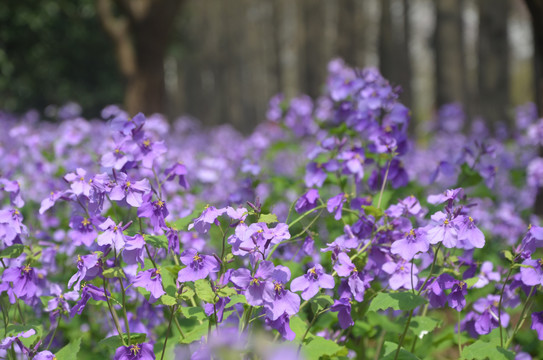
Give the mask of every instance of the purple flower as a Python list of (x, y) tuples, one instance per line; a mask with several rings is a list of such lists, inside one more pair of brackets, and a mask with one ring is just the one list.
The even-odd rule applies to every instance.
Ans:
[(11, 205), (20, 208), (24, 206), (24, 202), (20, 195), (20, 186), (18, 182), (3, 178), (0, 178), (0, 189), (9, 193)]
[(121, 170), (130, 159), (127, 155), (131, 150), (127, 145), (126, 141), (123, 140), (118, 144), (114, 147), (113, 151), (107, 152), (102, 156), (101, 161), (101, 165), (105, 168), (112, 168), (116, 170)]
[(165, 144), (164, 146), (164, 141), (153, 141), (149, 138), (145, 138), (140, 142), (138, 144), (140, 152), (137, 160), (141, 161), (144, 168), (152, 169), (153, 163), (156, 158), (163, 154), (167, 151)]
[(317, 189), (309, 189), (307, 192), (298, 199), (295, 205), (295, 210), (299, 213), (305, 212), (310, 210), (316, 207), (317, 205), (317, 201), (319, 198), (319, 194)]
[(57, 359), (55, 355), (49, 351), (47, 350), (37, 353), (32, 359), (33, 360), (55, 360)]
[(223, 317), (225, 306), (232, 300), (228, 297), (219, 297), (219, 298), (215, 304), (207, 303), (204, 306), (204, 310), (207, 316), (210, 316), (216, 313), (217, 317), (217, 322), (220, 323), (223, 321)]
[(122, 346), (117, 349), (114, 356), (114, 360), (155, 360), (155, 355), (153, 351), (153, 345), (148, 343), (142, 343), (140, 344), (133, 344), (129, 346)]
[[(481, 298), (475, 301), (472, 308), (480, 314), (479, 318), (475, 321), (474, 328), (475, 332), (480, 335), (489, 334), (491, 331), (499, 326), (498, 309), (500, 295), (489, 295), (485, 298)], [(509, 324), (509, 315), (503, 311), (501, 313), (501, 323), (504, 328)]]
[(276, 320), (285, 313), (291, 316), (295, 314), (299, 311), (300, 304), (300, 300), (299, 296), (285, 289), (285, 285), (290, 279), (291, 275), (290, 271), (287, 267), (279, 265), (273, 271), (270, 278), (273, 282), (273, 296), (272, 294), (273, 301), (265, 303), (267, 317)]
[(444, 192), (445, 193), (434, 195), (430, 195), (427, 199), (428, 203), (435, 205), (438, 204), (445, 202), (448, 202), (448, 207), (452, 207), (452, 203), (456, 200), (460, 198), (464, 195), (464, 192), (462, 188), (459, 188), (455, 189), (449, 189)]
[(521, 277), (521, 281), (527, 286), (535, 286), (543, 283), (543, 267), (542, 269), (543, 259), (535, 260), (527, 259), (521, 264), (526, 265), (520, 268)]
[(330, 311), (334, 312), (338, 312), (338, 320), (341, 328), (346, 329), (355, 324), (351, 316), (351, 304), (349, 298), (340, 298), (339, 300), (335, 300), (333, 305), (330, 307)]
[(64, 191), (52, 191), (49, 196), (42, 200), (40, 205), (39, 214), (43, 214), (49, 209), (54, 206), (54, 205), (58, 199), (59, 200), (62, 196), (64, 196), (66, 192)]
[(3, 210), (0, 210), (0, 240), (4, 241), (5, 245), (11, 246), (16, 238), (20, 235), (27, 233), (27, 228), (22, 222), (23, 218), (19, 210), (15, 209), (7, 209)]
[(463, 242), (467, 242), (470, 246), (464, 246), (465, 250), (473, 247), (477, 248), (481, 248), (484, 246), (485, 242), (484, 234), (475, 225), (473, 218), (470, 216), (463, 216), (455, 220), (455, 222), (458, 226), (458, 240)]
[[(82, 287), (81, 299), (73, 307), (70, 312), (70, 317), (74, 317), (76, 313), (81, 314), (86, 305), (91, 298), (97, 301), (105, 301), (107, 300), (106, 294), (104, 290), (95, 286), (91, 284), (87, 284)], [(109, 296), (109, 293), (107, 293), (107, 296)]]
[(186, 166), (179, 162), (177, 163), (171, 167), (166, 169), (165, 171), (165, 175), (167, 176), (166, 180), (173, 180), (177, 175), (179, 178), (179, 185), (186, 189), (189, 189), (189, 184), (186, 178), (187, 172)]
[(116, 224), (112, 219), (108, 217), (103, 223), (99, 225), (99, 228), (105, 232), (97, 236), (97, 244), (102, 246), (107, 245), (114, 246), (118, 250), (122, 249), (125, 244), (126, 238), (123, 232), (124, 228), (123, 229), (122, 223)]
[(138, 273), (133, 282), (134, 287), (142, 287), (151, 293), (150, 301), (154, 302), (163, 295), (165, 294), (162, 284), (160, 269), (150, 269)]
[(38, 278), (34, 269), (28, 265), (18, 267), (14, 267), (5, 269), (2, 275), (2, 280), (5, 282), (11, 282), (13, 286), (13, 293), (19, 298), (25, 300), (29, 300), (35, 296), (38, 289)]
[(347, 198), (347, 194), (341, 193), (329, 199), (327, 203), (327, 209), (329, 213), (335, 213), (334, 218), (337, 220), (341, 219), (342, 211), (343, 204), (344, 204)]
[(467, 286), (465, 282), (461, 281), (456, 281), (451, 290), (450, 294), (447, 296), (447, 300), (450, 307), (460, 312), (464, 308), (466, 304), (465, 296), (467, 295)]
[(199, 254), (196, 250), (192, 249), (184, 251), (180, 256), (181, 261), (186, 267), (180, 270), (178, 274), (178, 281), (181, 282), (194, 281), (206, 278), (210, 273), (214, 273), (220, 271), (220, 265), (216, 258), (212, 256)]
[(312, 162), (307, 165), (306, 169), (305, 182), (306, 186), (310, 187), (314, 186), (318, 187), (322, 187), (323, 184), (326, 179), (327, 175), (323, 169), (323, 165)]
[(485, 261), (481, 266), (481, 272), (479, 276), (479, 280), (472, 286), (475, 288), (481, 288), (485, 286), (491, 281), (499, 282), (500, 280), (500, 273), (498, 272), (493, 272), (493, 266), (492, 262), (488, 261)]
[(144, 252), (145, 242), (144, 238), (141, 234), (137, 234), (132, 237), (125, 237), (126, 242), (122, 254), (124, 260), (127, 264), (131, 265), (139, 263), (141, 268), (145, 267), (144, 266), (144, 255), (143, 257)]
[(350, 276), (352, 272), (356, 270), (355, 266), (352, 262), (350, 258), (346, 253), (342, 252), (340, 252), (337, 257), (337, 261), (333, 268), (339, 276), (345, 277)]
[(264, 302), (273, 302), (275, 298), (274, 287), (271, 281), (267, 281), (271, 276), (275, 266), (269, 261), (262, 261), (254, 275), (247, 269), (242, 268), (234, 271), (231, 276), (231, 281), (239, 288), (245, 290), (245, 294), (248, 304), (255, 306), (259, 306), (264, 304)]
[(443, 307), (447, 301), (447, 295), (445, 291), (452, 288), (456, 284), (456, 280), (450, 275), (446, 273), (439, 275), (436, 279), (431, 281), (427, 287), (428, 291), (428, 298), (431, 306), (435, 308)]
[(387, 215), (392, 217), (409, 216), (409, 215), (418, 216), (422, 215), (424, 213), (420, 204), (418, 200), (412, 195), (402, 200), (399, 201), (398, 204), (391, 205), (386, 212)]
[(531, 317), (532, 319), (532, 324), (531, 329), (536, 331), (538, 336), (538, 338), (541, 342), (543, 339), (543, 311), (541, 312), (536, 312), (532, 313)]
[(140, 207), (143, 202), (143, 194), (149, 192), (151, 189), (149, 183), (147, 179), (136, 181), (129, 179), (127, 174), (123, 172), (119, 172), (116, 177), (116, 184), (111, 190), (109, 195), (110, 199), (116, 201), (120, 201), (126, 198), (126, 202), (130, 205), (134, 207)]
[(193, 228), (199, 233), (207, 233), (213, 223), (218, 224), (217, 218), (222, 215), (226, 211), (224, 208), (218, 209), (212, 206), (207, 206), (202, 213), (198, 218), (194, 219), (193, 223), (189, 224), (188, 229), (189, 231)]
[(96, 220), (93, 218), (89, 218), (76, 215), (71, 218), (69, 225), (71, 229), (69, 232), (69, 235), (75, 245), (79, 245), (83, 244), (88, 247), (92, 245), (98, 234), (95, 228), (95, 224)]
[(136, 114), (133, 118), (129, 118), (126, 113), (122, 112), (116, 115), (116, 117), (112, 119), (110, 125), (112, 130), (121, 132), (125, 135), (128, 135), (136, 131), (142, 127), (146, 120), (145, 116), (141, 113)]
[(83, 195), (90, 198), (90, 192), (92, 188), (90, 182), (85, 177), (87, 173), (83, 168), (77, 168), (75, 173), (69, 173), (64, 176), (64, 178), (67, 182), (71, 183), (70, 187), (75, 195)]
[(440, 211), (431, 216), (431, 218), (434, 222), (434, 226), (429, 228), (427, 232), (427, 238), (430, 244), (436, 244), (440, 242), (447, 248), (452, 248), (456, 247), (458, 239), (457, 235), (457, 231), (453, 221), (448, 218), (445, 213)]
[(420, 252), (423, 253), (427, 252), (429, 248), (429, 244), (426, 238), (426, 233), (421, 229), (412, 229), (407, 233), (406, 233), (404, 238), (397, 240), (392, 244), (391, 249), (392, 254), (400, 255), (404, 260), (409, 261), (414, 258), (415, 255)]
[(268, 318), (265, 319), (266, 324), (272, 328), (277, 330), (283, 337), (285, 339), (291, 341), (295, 340), (296, 334), (290, 329), (289, 322), (289, 316), (285, 313), (274, 321)]
[[(417, 276), (418, 270), (414, 264), (403, 261), (399, 261), (398, 263), (392, 262), (388, 262), (382, 265), (382, 270), (391, 275), (389, 279), (389, 284), (392, 290), (397, 290), (401, 288), (411, 289), (417, 286), (418, 280)], [(413, 269), (410, 268), (413, 266)]]
[(290, 287), (291, 290), (296, 292), (298, 291), (302, 291), (302, 297), (304, 300), (308, 300), (315, 296), (321, 288), (328, 289), (332, 289), (335, 287), (335, 283), (334, 278), (330, 275), (324, 273), (323, 267), (319, 264), (315, 264), (315, 266), (309, 269), (306, 274), (296, 278), (292, 280)]
[(162, 229), (166, 228), (165, 217), (167, 217), (169, 213), (166, 207), (165, 202), (160, 199), (155, 201), (151, 201), (152, 194), (148, 194), (143, 197), (144, 202), (138, 209), (137, 213), (138, 217), (149, 218), (152, 226), (155, 233), (159, 234), (162, 233)]
[(98, 258), (97, 254), (89, 254), (91, 255), (77, 256), (77, 265), (78, 269), (77, 273), (73, 275), (70, 279), (68, 283), (68, 288), (71, 288), (74, 283), (76, 283), (74, 289), (78, 291), (80, 290), (80, 285), (81, 281), (86, 280), (90, 280), (94, 278), (100, 274), (101, 270), (101, 265)]
[(49, 300), (45, 311), (49, 312), (53, 312), (53, 320), (57, 316), (59, 312), (58, 310), (69, 311), (70, 307), (66, 300), (76, 301), (79, 297), (78, 291), (71, 291), (63, 294), (61, 288), (56, 284), (51, 285), (51, 294), (56, 296)]
[(364, 150), (361, 148), (355, 147), (351, 150), (342, 152), (338, 155), (338, 159), (344, 160), (343, 167), (343, 174), (350, 174), (354, 175), (356, 181), (358, 182), (362, 180), (364, 176), (363, 164), (364, 162)]

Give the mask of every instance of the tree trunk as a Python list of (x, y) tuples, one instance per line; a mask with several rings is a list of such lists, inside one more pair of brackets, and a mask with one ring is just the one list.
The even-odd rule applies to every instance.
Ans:
[(509, 0), (479, 0), (479, 22), (478, 57), (478, 74), (479, 112), (483, 117), (490, 128), (495, 130), (495, 125), (502, 123), (512, 125), (508, 113), (510, 105), (509, 96), (509, 57), (507, 23), (509, 4)]
[(466, 99), (465, 94), (467, 89), (465, 75), (466, 74), (465, 67), (462, 14), (463, 4), (463, 0), (434, 0), (436, 12), (436, 26), (434, 36), (435, 69), (436, 73), (436, 107), (453, 102), (459, 102), (464, 105)]
[[(534, 47), (534, 73), (535, 95), (535, 100), (538, 110), (539, 116), (543, 118), (543, 0), (524, 0), (527, 6), (531, 15)], [(543, 216), (543, 188), (539, 188), (536, 198), (534, 208), (534, 213), (540, 216)], [(543, 158), (543, 147), (540, 147), (539, 153)]]
[(97, 0), (97, 11), (105, 29), (114, 42), (120, 71), (126, 79), (125, 107), (129, 114), (133, 115), (138, 112), (150, 113), (165, 112), (166, 108), (164, 73), (164, 59), (169, 41), (169, 35), (182, 0)]

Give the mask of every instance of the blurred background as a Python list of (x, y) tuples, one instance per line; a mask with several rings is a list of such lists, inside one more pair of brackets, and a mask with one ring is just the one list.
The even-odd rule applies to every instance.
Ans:
[(0, 109), (20, 113), (32, 108), (54, 114), (51, 104), (61, 105), (71, 100), (81, 105), (84, 116), (95, 117), (106, 104), (121, 104), (132, 114), (161, 112), (172, 118), (186, 114), (196, 117), (206, 125), (229, 123), (246, 134), (264, 119), (270, 96), (282, 92), (289, 98), (304, 93), (317, 97), (325, 83), (327, 62), (340, 56), (350, 65), (358, 67), (377, 66), (385, 77), (402, 88), (402, 102), (412, 109), (414, 122), (412, 134), (421, 133), (425, 119), (429, 119), (442, 104), (460, 102), (470, 117), (483, 117), (491, 125), (513, 121), (514, 106), (536, 100), (535, 85), (533, 28), (538, 29), (530, 15), (542, 9), (541, 1), (502, 0), (69, 0), (3, 0), (0, 7)]

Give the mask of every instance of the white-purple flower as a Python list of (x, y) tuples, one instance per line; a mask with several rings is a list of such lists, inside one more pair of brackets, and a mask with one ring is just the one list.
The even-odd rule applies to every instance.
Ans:
[(426, 237), (426, 233), (421, 229), (411, 229), (404, 237), (392, 243), (391, 249), (391, 253), (401, 256), (404, 260), (409, 261), (414, 258), (417, 253), (426, 253), (429, 249), (429, 243)]
[(199, 253), (194, 249), (190, 249), (183, 252), (180, 257), (181, 261), (186, 267), (180, 270), (178, 274), (178, 281), (181, 282), (194, 281), (206, 278), (210, 273), (214, 273), (220, 271), (220, 264), (214, 256), (204, 255)]
[(301, 290), (302, 294), (302, 298), (305, 300), (308, 300), (315, 296), (321, 288), (328, 289), (333, 289), (335, 285), (334, 279), (331, 275), (324, 273), (323, 267), (319, 264), (315, 264), (315, 266), (309, 269), (306, 274), (303, 275), (292, 280), (290, 287), (291, 290), (296, 292)]

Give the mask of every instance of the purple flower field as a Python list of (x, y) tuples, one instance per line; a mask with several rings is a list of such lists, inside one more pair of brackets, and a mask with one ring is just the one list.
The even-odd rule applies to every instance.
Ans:
[(162, 359), (541, 359), (543, 334), (543, 223), (532, 211), (538, 187), (543, 187), (543, 161), (538, 152), (543, 143), (543, 124), (532, 103), (517, 109), (515, 129), (498, 128), (493, 136), (481, 120), (467, 119), (460, 104), (446, 105), (428, 125), (427, 136), (415, 143), (408, 135), (410, 110), (397, 101), (398, 91), (374, 69), (351, 69), (340, 60), (330, 61), (324, 95), (314, 100), (304, 95), (289, 100), (279, 94), (270, 100), (266, 121), (247, 137), (228, 126), (205, 129), (189, 116), (170, 122), (160, 116), (129, 115), (117, 106), (106, 107), (97, 119), (84, 119), (67, 107), (60, 112), (62, 122), (42, 121), (35, 111), (20, 117), (0, 112), (0, 231), (1, 289), (0, 358), (13, 360)]

